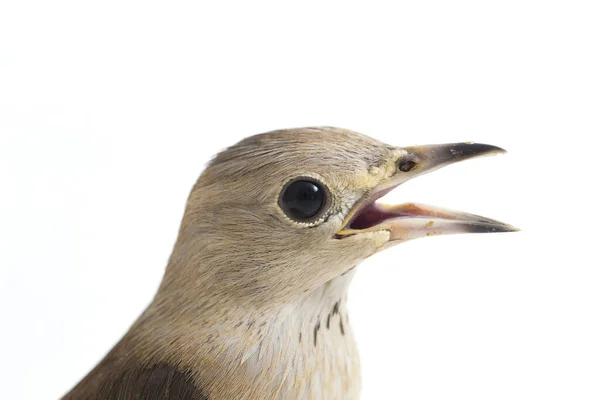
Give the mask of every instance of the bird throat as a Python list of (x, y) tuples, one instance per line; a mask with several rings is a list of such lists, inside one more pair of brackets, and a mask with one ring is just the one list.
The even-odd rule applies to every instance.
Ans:
[(268, 327), (256, 345), (248, 349), (243, 362), (250, 371), (258, 371), (256, 379), (268, 385), (261, 392), (274, 393), (270, 390), (276, 390), (282, 398), (306, 399), (349, 399), (358, 398), (360, 387), (359, 361), (352, 331), (349, 322), (347, 307), (347, 290), (355, 271), (351, 270), (343, 275), (335, 278), (307, 295), (294, 304), (287, 305), (280, 310), (265, 327)]

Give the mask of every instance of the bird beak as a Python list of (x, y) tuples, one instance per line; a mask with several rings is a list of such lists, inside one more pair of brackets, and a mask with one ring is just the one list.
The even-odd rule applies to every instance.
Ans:
[(417, 146), (403, 148), (404, 152), (396, 164), (397, 171), (392, 178), (380, 184), (357, 202), (343, 223), (341, 230), (337, 232), (337, 237), (341, 238), (366, 232), (386, 230), (390, 233), (390, 241), (399, 242), (427, 236), (466, 233), (485, 233), (518, 231), (516, 227), (491, 219), (472, 214), (412, 203), (393, 205), (380, 204), (375, 201), (406, 181), (413, 178), (457, 162), (477, 157), (505, 153), (503, 149), (492, 145), (469, 143), (456, 143), (452, 144)]

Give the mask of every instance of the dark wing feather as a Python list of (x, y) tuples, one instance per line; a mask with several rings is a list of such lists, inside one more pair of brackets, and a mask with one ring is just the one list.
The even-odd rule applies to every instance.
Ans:
[[(106, 371), (107, 375), (99, 374), (93, 378), (89, 376), (64, 397), (65, 400), (91, 399), (122, 400), (204, 400), (210, 400), (207, 395), (193, 383), (191, 376), (168, 364), (158, 364), (150, 367), (130, 368), (119, 374), (114, 374), (114, 371)], [(90, 385), (85, 384), (89, 378), (102, 380)]]

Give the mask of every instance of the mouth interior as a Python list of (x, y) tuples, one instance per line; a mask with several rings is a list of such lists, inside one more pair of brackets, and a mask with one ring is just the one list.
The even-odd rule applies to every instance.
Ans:
[(384, 208), (377, 203), (373, 202), (368, 204), (357, 212), (348, 225), (348, 228), (355, 230), (361, 230), (370, 228), (390, 219), (412, 216), (411, 214), (391, 211)]

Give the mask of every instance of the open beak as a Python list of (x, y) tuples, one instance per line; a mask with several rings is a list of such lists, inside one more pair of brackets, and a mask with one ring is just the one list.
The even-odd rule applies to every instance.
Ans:
[(455, 143), (451, 144), (417, 146), (403, 148), (407, 152), (397, 161), (397, 171), (393, 178), (379, 185), (357, 202), (343, 223), (342, 228), (336, 235), (340, 238), (365, 232), (385, 230), (390, 231), (390, 241), (405, 241), (425, 236), (467, 233), (486, 233), (519, 231), (515, 227), (486, 217), (429, 206), (411, 203), (396, 205), (377, 204), (376, 200), (408, 180), (453, 163), (477, 157), (505, 153), (503, 149), (491, 145), (470, 143)]

